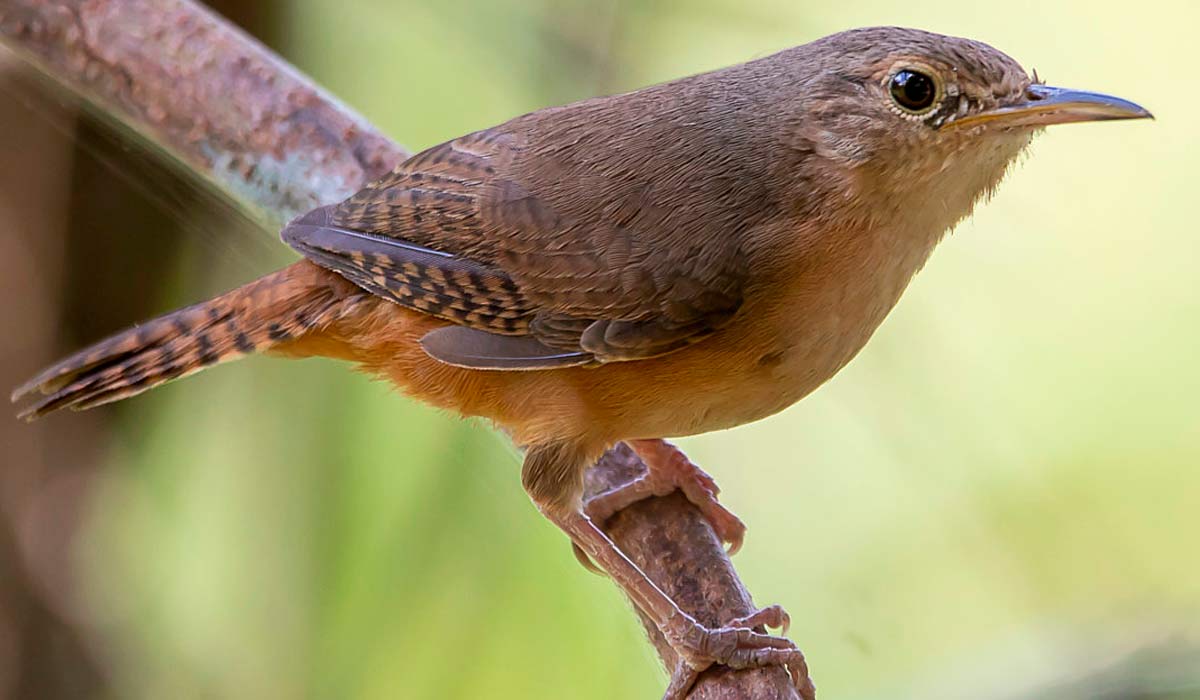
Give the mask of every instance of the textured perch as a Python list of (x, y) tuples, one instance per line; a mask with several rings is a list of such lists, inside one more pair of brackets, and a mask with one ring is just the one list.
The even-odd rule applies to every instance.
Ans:
[[(210, 181), (269, 227), (313, 207), (341, 200), (400, 161), (406, 152), (256, 41), (205, 8), (184, 0), (0, 0), (0, 41), (52, 78)], [(677, 494), (638, 503), (617, 515), (607, 527), (610, 536), (669, 595), (703, 624), (713, 626), (754, 611), (752, 601), (714, 533), (695, 508)], [(797, 697), (783, 668), (736, 671), (713, 667), (700, 678), (690, 698), (778, 700)], [(624, 446), (611, 450), (587, 476), (588, 492), (601, 492), (628, 480), (645, 468)], [(676, 659), (655, 628), (642, 620), (668, 671)]]

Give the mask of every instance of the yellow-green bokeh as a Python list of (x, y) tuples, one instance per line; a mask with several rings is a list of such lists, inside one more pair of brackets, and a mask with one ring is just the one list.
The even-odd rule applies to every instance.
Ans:
[[(1195, 209), (1200, 181), (1200, 97), (1193, 63), (1200, 4), (1192, 2), (814, 2), (795, 0), (328, 2), (297, 0), (279, 31), (283, 54), (402, 143), (416, 149), (542, 106), (637, 86), (746, 59), (856, 25), (900, 24), (980, 38), (1008, 52), (1052, 84), (1112, 92), (1142, 103), (1159, 115), (1155, 122), (1059, 127), (1043, 135), (992, 201), (945, 242), (867, 349), (834, 381), (784, 414), (752, 426), (683, 441), (690, 454), (720, 479), (724, 499), (751, 527), (737, 566), (761, 603), (783, 603), (825, 698), (1007, 697), (1084, 672), (1109, 655), (1172, 635), (1200, 635), (1200, 366), (1200, 240)], [(649, 698), (665, 679), (625, 603), (608, 583), (577, 566), (563, 538), (538, 517), (519, 489), (517, 454), (485, 426), (434, 413), (332, 362), (251, 359), (163, 389), (128, 404), (78, 551), (88, 573), (87, 603), (128, 698)], [(223, 282), (245, 282), (241, 267)]]

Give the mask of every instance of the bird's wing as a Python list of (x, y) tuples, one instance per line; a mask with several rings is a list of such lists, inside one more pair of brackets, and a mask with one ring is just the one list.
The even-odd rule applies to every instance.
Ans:
[(284, 240), (316, 263), (341, 274), (372, 293), (456, 324), (431, 332), (422, 342), (432, 357), (459, 366), (495, 369), (535, 369), (645, 358), (668, 353), (704, 338), (725, 323), (740, 307), (746, 270), (737, 248), (671, 228), (671, 213), (665, 202), (655, 202), (652, 189), (636, 181), (637, 167), (593, 169), (588, 182), (556, 182), (552, 174), (557, 165), (565, 177), (588, 165), (568, 152), (532, 160), (519, 135), (492, 129), (465, 136), (422, 152), (342, 203), (316, 210), (292, 223), (283, 231)]

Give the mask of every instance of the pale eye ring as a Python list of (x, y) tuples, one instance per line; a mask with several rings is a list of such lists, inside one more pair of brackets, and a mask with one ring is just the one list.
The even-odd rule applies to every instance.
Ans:
[(922, 71), (912, 68), (904, 68), (894, 73), (888, 81), (888, 90), (892, 100), (901, 110), (914, 115), (921, 115), (929, 113), (936, 105), (940, 96), (940, 91), (938, 83), (933, 77)]

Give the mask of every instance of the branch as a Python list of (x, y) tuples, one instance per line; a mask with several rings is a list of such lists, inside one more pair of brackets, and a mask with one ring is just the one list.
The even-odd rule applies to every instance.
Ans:
[[(273, 226), (315, 206), (343, 199), (405, 158), (405, 151), (249, 36), (191, 0), (0, 0), (0, 40), (42, 71), (218, 187), (220, 191), (255, 214), (258, 221)], [(607, 528), (609, 535), (669, 595), (703, 624), (714, 626), (754, 611), (752, 601), (711, 528), (695, 508), (677, 494), (641, 502), (616, 515)], [(737, 671), (713, 667), (703, 675), (690, 696), (698, 700), (749, 698), (768, 700), (797, 699), (785, 670), (778, 668)], [(645, 468), (623, 445), (609, 452), (586, 476), (591, 494), (623, 484)], [(675, 655), (645, 617), (642, 622), (668, 670), (675, 665)]]
[(279, 223), (318, 205), (341, 200), (384, 173), (405, 157), (405, 151), (248, 35), (204, 7), (186, 0), (0, 0), (0, 40), (42, 71), (217, 186), (224, 194), (255, 212), (259, 221)]

